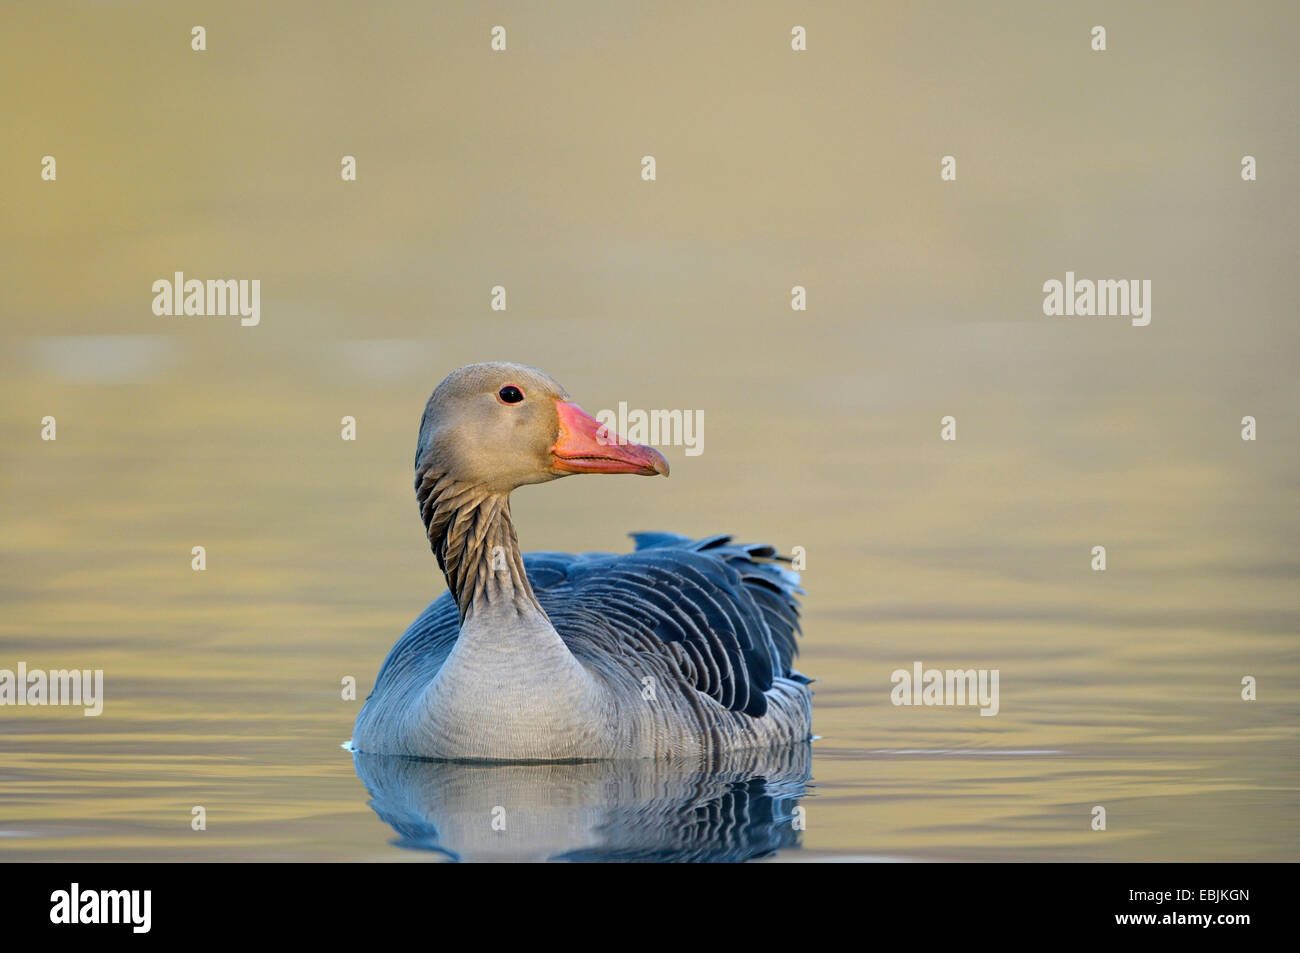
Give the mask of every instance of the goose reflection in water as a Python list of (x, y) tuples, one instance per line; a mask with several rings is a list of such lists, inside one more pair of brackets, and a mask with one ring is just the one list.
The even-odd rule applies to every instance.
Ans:
[(563, 763), (494, 764), (423, 760), (352, 752), (357, 773), (372, 795), (370, 806), (398, 835), (393, 846), (433, 851), (457, 861), (560, 861), (737, 862), (761, 858), (799, 845), (802, 826), (798, 805), (810, 782), (811, 747), (806, 743), (769, 751), (734, 752), (711, 763), (640, 760)]

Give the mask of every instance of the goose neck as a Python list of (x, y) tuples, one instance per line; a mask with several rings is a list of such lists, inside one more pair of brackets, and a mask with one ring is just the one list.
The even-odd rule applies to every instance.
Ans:
[(444, 476), (426, 472), (416, 480), (417, 499), (432, 549), (460, 611), (463, 624), (473, 615), (490, 611), (512, 610), (521, 615), (545, 615), (527, 579), (516, 533), (511, 520), (508, 494), (492, 491), (482, 486), (457, 482)]

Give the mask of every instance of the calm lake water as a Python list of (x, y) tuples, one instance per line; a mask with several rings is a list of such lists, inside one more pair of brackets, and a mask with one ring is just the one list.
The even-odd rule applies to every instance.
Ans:
[[(872, 859), (877, 860), (1300, 860), (1299, 393), (1293, 281), (1298, 195), (1283, 166), (1300, 148), (1293, 122), (1295, 7), (1108, 10), (1112, 50), (1091, 53), (1083, 13), (1055, 3), (973, 18), (931, 4), (884, 12), (852, 3), (817, 11), (806, 55), (789, 52), (789, 11), (777, 4), (671, 12), (530, 6), (510, 13), (510, 54), (493, 59), (483, 18), (467, 6), (369, 9), (362, 24), (349, 4), (228, 4), (208, 12), (209, 50), (189, 50), (190, 22), (164, 4), (4, 4), (0, 35), (24, 37), (0, 62), (5, 87), (0, 234), (0, 667), (103, 669), (105, 711), (0, 707), (0, 860)], [(523, 549), (626, 551), (628, 531), (726, 532), (807, 552), (801, 670), (815, 677), (815, 742), (808, 748), (719, 766), (587, 765), (486, 768), (356, 759), (343, 746), (387, 649), (443, 585), (418, 522), (410, 472), (419, 416), (431, 388), (451, 369), (474, 360), (520, 360), (550, 372), (587, 408), (703, 409), (704, 453), (666, 447), (671, 479), (580, 477), (518, 491), (512, 507)], [(1066, 274), (1152, 280), (1152, 322), (1044, 316), (1041, 286)], [(151, 283), (174, 275), (261, 280), (261, 321), (154, 315)], [(891, 705), (891, 673), (914, 666), (999, 670), (1000, 711)], [(940, 182), (939, 157), (956, 153), (958, 181)], [(1259, 156), (1259, 181), (1240, 180), (1243, 154)], [(357, 156), (357, 181), (340, 181), (340, 156)], [(57, 182), (38, 178), (44, 154), (58, 157)], [(793, 285), (808, 287), (808, 312), (790, 310)], [(508, 312), (488, 308), (496, 284), (509, 288)], [(638, 176), (645, 153), (658, 156), (657, 182)], [(1258, 441), (1239, 438), (1244, 415), (1258, 420)], [(343, 416), (356, 418), (357, 440), (339, 439)], [(57, 418), (57, 441), (41, 440), (43, 417)], [(206, 547), (207, 570), (191, 570), (192, 547)], [(1257, 701), (1241, 699), (1243, 677), (1258, 679)], [(949, 414), (959, 439), (939, 440)]]
[[(696, 459), (670, 447), (670, 480), (582, 477), (517, 492), (514, 509), (525, 548), (621, 548), (625, 529), (729, 530), (808, 550), (802, 670), (816, 676), (816, 740), (807, 754), (713, 772), (648, 765), (499, 768), (355, 763), (344, 748), (359, 702), (342, 700), (341, 679), (354, 675), (363, 698), (389, 645), (441, 584), (417, 521), (407, 470), (422, 386), (355, 383), (342, 398), (312, 386), (313, 377), (225, 380), (219, 401), (199, 380), (208, 354), (166, 352), (194, 372), (141, 384), (10, 378), (5, 396), (4, 493), (5, 559), (0, 659), (47, 668), (103, 668), (106, 702), (97, 719), (73, 709), (4, 708), (0, 724), (0, 851), (6, 859), (370, 859), (775, 856), (779, 859), (1295, 859), (1296, 823), (1294, 580), (1284, 554), (1250, 547), (1285, 541), (1295, 515), (1256, 470), (1239, 492), (1229, 490), (1231, 463), (1196, 473), (1195, 482), (1216, 487), (1214, 508), (1144, 479), (1067, 481), (1021, 478), (1032, 462), (1010, 463), (1014, 440), (953, 454), (920, 425), (890, 431), (829, 410), (809, 418), (768, 404), (761, 429), (734, 411), (707, 418), (716, 440)], [(928, 666), (1000, 669), (1000, 712), (892, 706), (890, 674), (919, 660)], [(81, 373), (41, 343), (28, 353), (55, 374)], [(792, 432), (798, 445), (829, 448), (814, 459), (786, 464)], [(336, 424), (345, 410), (358, 416), (360, 440), (342, 442)], [(1109, 543), (1109, 570), (1089, 570), (1093, 539)], [(37, 438), (43, 409), (57, 411), (58, 441)], [(1259, 678), (1260, 701), (1239, 700), (1241, 675)], [(207, 571), (191, 571), (191, 546), (207, 547)], [(1093, 806), (1107, 808), (1107, 831), (1090, 830)], [(206, 809), (207, 831), (190, 830), (194, 806)], [(1145, 471), (1178, 479), (1154, 453)], [(498, 806), (508, 809), (505, 833), (489, 826)], [(568, 382), (579, 399), (609, 390)], [(790, 829), (799, 804), (806, 830)]]

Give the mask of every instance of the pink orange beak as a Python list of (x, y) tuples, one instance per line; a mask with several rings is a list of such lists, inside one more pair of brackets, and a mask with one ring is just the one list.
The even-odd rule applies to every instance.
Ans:
[(557, 400), (556, 407), (559, 420), (559, 434), (551, 450), (554, 470), (575, 473), (630, 473), (650, 476), (656, 474), (669, 475), (668, 462), (659, 451), (651, 447), (630, 443), (589, 415), (575, 404)]

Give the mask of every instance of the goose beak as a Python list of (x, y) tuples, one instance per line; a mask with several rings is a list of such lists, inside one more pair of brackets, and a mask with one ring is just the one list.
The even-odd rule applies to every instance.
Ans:
[(668, 476), (669, 466), (663, 455), (657, 449), (629, 442), (589, 415), (575, 404), (557, 400), (556, 407), (559, 423), (558, 438), (550, 450), (553, 458), (552, 469), (564, 473), (629, 473), (651, 476), (658, 474)]

